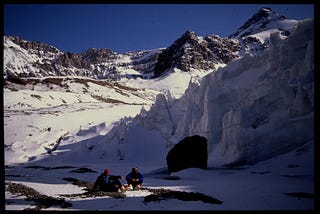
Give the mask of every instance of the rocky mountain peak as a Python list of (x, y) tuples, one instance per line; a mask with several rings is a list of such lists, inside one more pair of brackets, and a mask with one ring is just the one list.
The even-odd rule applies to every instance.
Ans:
[(182, 36), (181, 38), (187, 40), (197, 40), (197, 36), (195, 32), (191, 31), (186, 31)]
[(270, 34), (273, 33), (279, 32), (282, 38), (289, 36), (294, 30), (298, 24), (297, 20), (288, 19), (284, 16), (277, 13), (271, 10), (270, 8), (264, 7), (259, 10), (239, 28), (233, 33), (228, 37), (231, 39), (235, 39), (239, 41), (241, 48), (239, 55), (242, 56), (246, 54), (257, 55), (261, 54), (264, 50), (268, 49), (270, 41), (269, 40)]
[(257, 13), (252, 16), (255, 17), (266, 17), (273, 13), (275, 13), (270, 9), (272, 8), (264, 7), (260, 9)]
[(50, 45), (36, 41), (28, 41), (24, 40), (17, 36), (4, 36), (4, 39), (8, 39), (10, 40), (14, 43), (18, 45), (22, 48), (28, 51), (36, 51), (40, 52), (41, 51), (47, 53), (54, 53), (56, 54), (60, 52), (58, 49)]
[(272, 22), (281, 20), (286, 19), (286, 17), (275, 12), (270, 9), (271, 8), (264, 7), (259, 10), (239, 28), (233, 33), (228, 37), (231, 38), (241, 38), (246, 36), (252, 34), (256, 33), (262, 30), (269, 24)]
[(188, 43), (193, 45), (197, 45), (195, 44), (199, 43), (199, 39), (195, 32), (191, 31), (186, 31), (183, 35), (176, 40), (174, 42), (171, 46), (175, 47), (179, 47), (184, 45)]
[(167, 48), (161, 53), (159, 55), (157, 63), (155, 64), (154, 73), (154, 77), (158, 77), (169, 70), (175, 68), (185, 71), (189, 71), (193, 68), (198, 69), (204, 69), (208, 70), (210, 69), (214, 69), (214, 63), (217, 61), (211, 51), (207, 48), (205, 44), (200, 42), (199, 39), (195, 33), (190, 31), (186, 31), (182, 36), (175, 41), (172, 45)]
[(182, 36), (175, 41), (172, 45), (167, 48), (160, 54), (154, 70), (154, 76), (157, 77), (161, 75), (171, 69), (176, 68), (188, 72), (193, 69), (208, 70), (215, 70), (218, 63), (227, 63), (236, 57), (235, 52), (239, 50), (238, 44), (229, 39), (221, 38), (215, 35), (211, 35), (204, 38), (196, 35), (193, 31), (186, 31)]

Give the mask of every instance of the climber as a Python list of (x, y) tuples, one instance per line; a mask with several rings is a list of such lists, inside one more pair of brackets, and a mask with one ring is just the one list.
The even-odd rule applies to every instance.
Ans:
[(109, 169), (105, 169), (104, 172), (99, 175), (94, 184), (93, 189), (94, 190), (96, 190), (98, 186), (99, 188), (99, 190), (110, 192), (120, 192), (124, 190), (124, 186), (122, 184), (120, 180), (124, 179), (123, 178), (122, 176), (118, 175), (110, 175), (110, 171)]
[(128, 185), (127, 189), (134, 189), (141, 188), (144, 178), (144, 176), (139, 172), (137, 167), (132, 167), (132, 169), (130, 173), (126, 176), (126, 178)]

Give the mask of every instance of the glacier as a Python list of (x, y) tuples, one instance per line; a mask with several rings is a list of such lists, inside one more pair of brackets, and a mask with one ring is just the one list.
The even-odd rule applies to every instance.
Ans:
[[(132, 134), (137, 130), (145, 129), (146, 134), (151, 131), (160, 134), (165, 144), (163, 149), (167, 150), (180, 140), (187, 136), (200, 135), (208, 138), (209, 163), (215, 165), (227, 165), (232, 166), (236, 165), (253, 164), (291, 151), (296, 148), (314, 140), (314, 23), (312, 19), (300, 20), (293, 34), (285, 38), (281, 37), (280, 32), (276, 32), (270, 35), (270, 47), (263, 54), (254, 56), (248, 54), (239, 59), (235, 59), (226, 66), (205, 76), (199, 81), (191, 79), (188, 87), (183, 96), (177, 100), (163, 94), (158, 95), (155, 102), (148, 112), (144, 110), (131, 121), (124, 121), (127, 125), (115, 126), (110, 134), (117, 133), (122, 136), (131, 136), (127, 139), (120, 136), (122, 143), (143, 142), (145, 136)], [(161, 151), (154, 151), (155, 155)]]

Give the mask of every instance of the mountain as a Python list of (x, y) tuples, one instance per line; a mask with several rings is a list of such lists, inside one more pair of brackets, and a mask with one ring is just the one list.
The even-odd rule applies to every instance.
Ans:
[(123, 78), (135, 78), (139, 77), (145, 79), (156, 78), (169, 72), (173, 72), (176, 69), (191, 73), (195, 70), (207, 72), (211, 72), (248, 53), (254, 55), (260, 54), (269, 47), (269, 37), (270, 33), (278, 31), (284, 38), (289, 35), (295, 28), (299, 21), (287, 19), (283, 16), (274, 12), (269, 8), (262, 8), (238, 29), (227, 38), (222, 38), (217, 35), (197, 36), (195, 32), (187, 31), (171, 45), (169, 47), (121, 54), (112, 51), (106, 48), (91, 48), (81, 53), (63, 52), (52, 46), (39, 42), (27, 41), (15, 36), (4, 36), (4, 68), (3, 75), (5, 79), (21, 77), (74, 76), (83, 76), (98, 79), (106, 79), (119, 80)]
[(275, 23), (277, 24), (282, 21), (286, 19), (285, 16), (279, 15), (281, 14), (276, 13), (269, 8), (262, 8), (256, 13), (239, 28), (233, 33), (228, 37), (231, 38), (242, 38), (246, 36), (258, 33), (262, 31), (268, 30), (271, 28), (275, 28)]
[(32, 77), (65, 76), (79, 76), (90, 77), (96, 79), (110, 79), (115, 80), (123, 78), (131, 78), (142, 77), (146, 78), (151, 75), (154, 64), (158, 54), (161, 49), (141, 51), (133, 53), (129, 52), (125, 54), (119, 54), (106, 48), (95, 49), (91, 48), (82, 53), (75, 53), (67, 52), (65, 53), (52, 46), (38, 42), (27, 41), (15, 36), (4, 36), (4, 69), (3, 73), (4, 79), (10, 79), (20, 77)]
[(221, 38), (215, 35), (207, 36), (203, 38), (198, 36), (193, 32), (188, 31), (184, 34), (171, 45), (160, 53), (157, 63), (155, 65), (154, 73), (155, 77), (157, 77), (173, 69), (173, 68), (177, 68), (181, 70), (189, 72), (193, 69), (202, 70), (210, 70), (215, 71), (219, 64), (227, 64), (233, 59), (237, 57), (236, 53), (240, 48), (236, 43), (231, 40), (227, 39)]
[(51, 46), (38, 42), (26, 41), (18, 37), (4, 36), (4, 62), (5, 66), (4, 75), (5, 80), (17, 77), (35, 77), (58, 76), (83, 76), (98, 79), (106, 79), (119, 80), (122, 78), (135, 78), (140, 77), (146, 79), (157, 77), (171, 69), (175, 68), (189, 72), (193, 69), (203, 70), (207, 72), (209, 70), (214, 71), (218, 66), (225, 65), (233, 59), (237, 57), (237, 52), (240, 48), (236, 43), (231, 40), (222, 38), (216, 35), (211, 35), (204, 38), (198, 36), (193, 32), (188, 31), (167, 48), (134, 52), (128, 52), (125, 54), (119, 54), (106, 48), (97, 49), (91, 48), (80, 54), (68, 52), (65, 53)]
[(253, 54), (258, 54), (269, 47), (269, 34), (276, 32), (280, 32), (280, 35), (284, 38), (290, 35), (292, 31), (294, 31), (297, 25), (298, 21), (296, 20), (288, 19), (284, 16), (277, 13), (273, 11), (269, 8), (262, 8), (256, 13), (240, 27), (233, 33), (227, 38), (234, 39), (238, 40), (242, 49), (240, 55), (244, 55), (246, 53)]

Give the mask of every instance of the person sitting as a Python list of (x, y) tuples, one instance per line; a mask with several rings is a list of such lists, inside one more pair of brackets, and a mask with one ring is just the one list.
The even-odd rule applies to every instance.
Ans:
[(128, 185), (128, 189), (130, 189), (141, 188), (144, 178), (144, 176), (139, 172), (137, 167), (132, 167), (132, 169), (130, 173), (126, 176), (126, 178)]
[(121, 192), (124, 188), (120, 180), (121, 179), (122, 181), (123, 177), (121, 176), (110, 175), (110, 171), (109, 169), (105, 169), (104, 172), (99, 175), (96, 180), (93, 187), (93, 190), (96, 190), (98, 186), (99, 188), (99, 190), (110, 192)]

